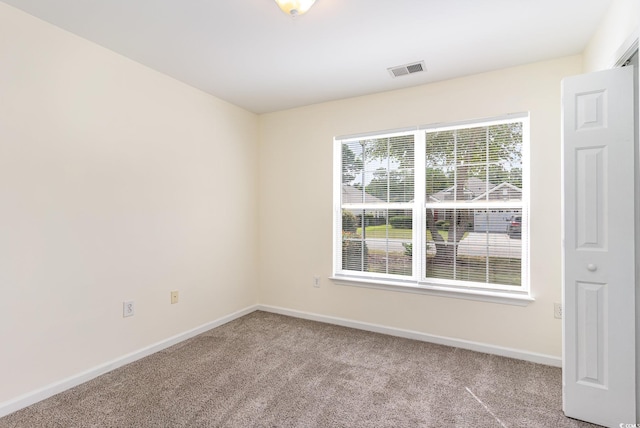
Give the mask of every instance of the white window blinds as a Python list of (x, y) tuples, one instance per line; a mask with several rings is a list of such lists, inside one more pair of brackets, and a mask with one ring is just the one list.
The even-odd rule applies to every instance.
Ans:
[(405, 134), (383, 137), (358, 139), (341, 142), (341, 210), (342, 226), (341, 237), (342, 269), (352, 271), (383, 275), (412, 276), (412, 255), (404, 249), (412, 247), (412, 212), (414, 196), (414, 146), (414, 134)]
[(438, 131), (426, 131), (426, 197), (425, 206), (427, 258), (424, 279), (441, 279), (517, 286), (521, 285), (523, 193), (522, 183), (523, 121), (484, 126), (469, 127)]
[(335, 276), (397, 281), (422, 287), (428, 286), (527, 291), (527, 214), (528, 190), (526, 185), (528, 116), (519, 116), (472, 123), (335, 139), (337, 181), (334, 198), (336, 202)]

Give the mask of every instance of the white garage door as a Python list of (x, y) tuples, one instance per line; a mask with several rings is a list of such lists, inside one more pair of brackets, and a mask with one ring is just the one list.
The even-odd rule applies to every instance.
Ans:
[(521, 215), (521, 210), (513, 209), (514, 210), (504, 209), (495, 209), (491, 210), (487, 209), (488, 210), (476, 210), (474, 214), (474, 231), (477, 232), (506, 233), (509, 222), (512, 216)]

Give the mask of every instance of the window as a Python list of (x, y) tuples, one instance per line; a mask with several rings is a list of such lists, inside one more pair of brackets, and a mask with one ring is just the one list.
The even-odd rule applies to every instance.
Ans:
[(418, 128), (384, 133), (336, 138), (334, 142), (335, 164), (334, 200), (335, 204), (334, 279), (354, 283), (454, 295), (467, 294), (485, 300), (529, 300), (527, 250), (528, 246), (527, 219), (528, 209), (527, 167), (528, 115), (515, 115), (509, 117), (478, 122)]

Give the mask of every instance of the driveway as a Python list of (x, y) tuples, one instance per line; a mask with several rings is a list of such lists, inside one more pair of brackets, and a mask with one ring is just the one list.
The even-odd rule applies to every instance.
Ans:
[(521, 258), (521, 239), (512, 239), (505, 233), (487, 233), (469, 232), (466, 238), (461, 241), (458, 248), (458, 254), (468, 256), (485, 256), (488, 252), (490, 257)]
[[(488, 252), (490, 257), (521, 258), (521, 239), (510, 239), (506, 233), (495, 233), (469, 232), (465, 238), (459, 243), (458, 250), (458, 254), (462, 256), (485, 256)], [(367, 240), (367, 244), (369, 249), (393, 252), (405, 252), (402, 243), (407, 241), (399, 239), (378, 240), (374, 239)], [(435, 245), (430, 242), (428, 248), (428, 253), (435, 256)]]

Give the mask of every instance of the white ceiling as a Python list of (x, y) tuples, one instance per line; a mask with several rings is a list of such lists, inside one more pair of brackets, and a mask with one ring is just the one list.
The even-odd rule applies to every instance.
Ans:
[[(319, 0), (307, 14), (294, 19), (284, 15), (272, 0), (1, 0), (6, 3), (209, 93), (256, 113), (264, 113), (326, 101), (397, 89), (547, 59), (582, 53), (612, 0)], [(392, 78), (386, 68), (424, 60), (428, 72)]]

